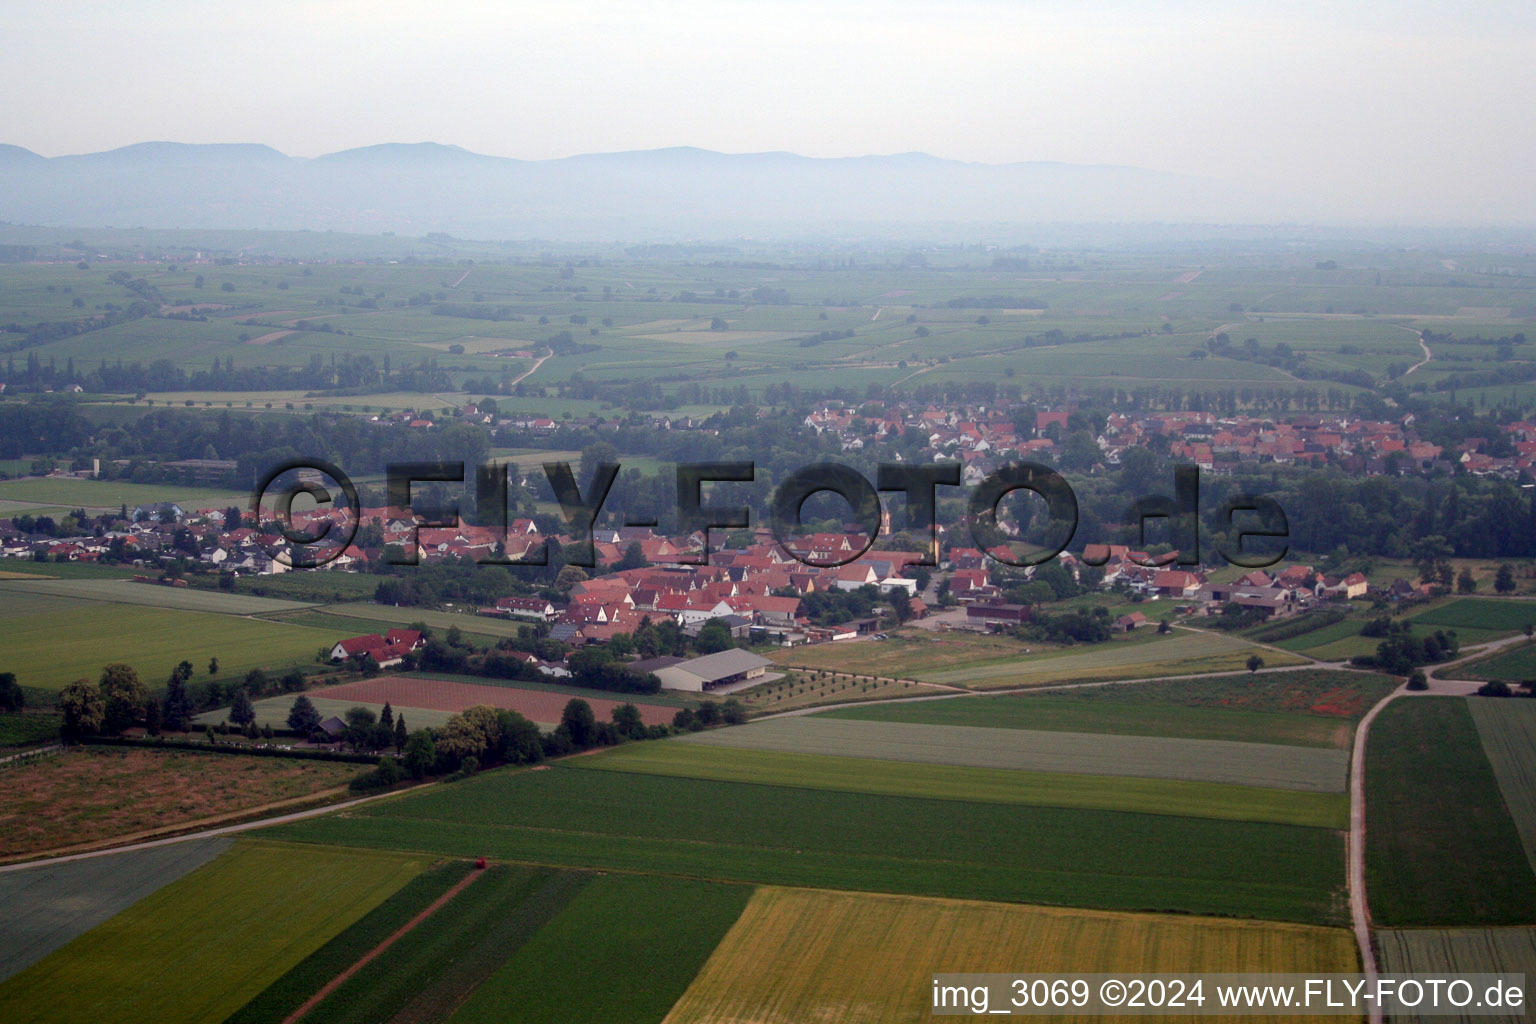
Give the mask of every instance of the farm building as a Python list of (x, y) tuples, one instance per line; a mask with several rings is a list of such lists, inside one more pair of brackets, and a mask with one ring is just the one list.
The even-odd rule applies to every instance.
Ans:
[(1029, 605), (1004, 603), (990, 603), (988, 604), (971, 604), (966, 607), (966, 615), (968, 623), (977, 624), (1004, 623), (1019, 623), (1028, 621), (1030, 617)]
[(665, 688), (697, 692), (713, 690), (736, 683), (763, 678), (771, 662), (759, 656), (739, 649), (731, 649), (653, 670)]
[(405, 655), (424, 646), (424, 642), (419, 631), (404, 629), (391, 629), (384, 635), (372, 634), (350, 638), (340, 641), (331, 648), (330, 656), (333, 661), (344, 661), (350, 658), (363, 659), (370, 654), (382, 668), (398, 664)]

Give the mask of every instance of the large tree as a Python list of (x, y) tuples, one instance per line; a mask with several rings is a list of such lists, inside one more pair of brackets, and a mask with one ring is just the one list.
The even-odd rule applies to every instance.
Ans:
[(149, 702), (149, 692), (140, 680), (135, 669), (124, 663), (113, 663), (104, 667), (99, 684), (100, 694), (104, 704), (104, 716), (103, 728), (110, 733), (121, 732), (141, 719)]
[(560, 727), (564, 729), (572, 744), (579, 749), (584, 749), (592, 745), (596, 738), (597, 733), (595, 716), (590, 704), (579, 698), (572, 698), (565, 706), (562, 712)]
[(250, 725), (255, 721), (256, 713), (248, 691), (242, 687), (234, 695), (229, 714), (230, 721), (242, 727)]
[(320, 714), (308, 697), (301, 694), (294, 699), (287, 718), (287, 724), (288, 728), (306, 737), (317, 728), (321, 720)]
[(102, 729), (105, 719), (106, 707), (99, 688), (87, 679), (80, 679), (67, 685), (60, 693), (58, 703), (64, 718), (63, 728), (66, 735), (73, 737), (95, 733)]
[(0, 711), (13, 713), (21, 711), (25, 703), (24, 694), (16, 679), (14, 673), (4, 671), (0, 676)]

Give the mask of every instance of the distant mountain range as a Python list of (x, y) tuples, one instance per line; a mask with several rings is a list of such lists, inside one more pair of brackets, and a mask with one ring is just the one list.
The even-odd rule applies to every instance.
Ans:
[(921, 153), (828, 159), (777, 152), (731, 155), (687, 147), (530, 161), (487, 156), (436, 143), (376, 145), (302, 160), (259, 144), (194, 145), (153, 141), (99, 153), (46, 158), (16, 146), (0, 145), (0, 220), (12, 223), (90, 227), (311, 229), (422, 234), (434, 231), (475, 238), (589, 238), (634, 241), (749, 235), (783, 237), (919, 227), (947, 236), (962, 228), (1049, 222), (1108, 223), (1274, 221), (1274, 204), (1233, 186), (1194, 177), (1121, 166), (1036, 162), (993, 165), (941, 159)]

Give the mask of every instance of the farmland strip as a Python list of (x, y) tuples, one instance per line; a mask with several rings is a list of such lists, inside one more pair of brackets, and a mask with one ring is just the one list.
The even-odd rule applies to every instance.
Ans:
[(293, 1024), (304, 1016), (338, 987), (391, 947), (402, 937), (435, 913), (481, 876), (481, 872), (470, 872), (360, 959), (334, 978), (285, 1018), (283, 1024)]
[(1047, 772), (1189, 780), (1335, 793), (1344, 791), (1348, 759), (1347, 751), (1226, 741), (846, 720), (818, 717), (775, 718), (736, 728), (682, 736), (678, 741), (730, 747)]
[(1536, 702), (1517, 700), (1469, 700), (1468, 704), (1485, 752), (1530, 864), (1536, 870)]

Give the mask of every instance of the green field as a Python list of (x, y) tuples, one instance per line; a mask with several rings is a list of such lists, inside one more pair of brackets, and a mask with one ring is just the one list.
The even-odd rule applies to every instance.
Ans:
[(895, 797), (593, 771), (558, 765), (543, 771), (496, 771), (449, 787), (354, 809), (348, 815), (290, 823), (264, 831), (276, 838), (467, 856), (479, 855), (549, 864), (779, 884), (1117, 908), (1148, 908), (1326, 923), (1344, 919), (1342, 834), (1328, 829), (1111, 812)]
[(1529, 679), (1536, 679), (1536, 644), (1521, 644), (1453, 669), (1458, 678), (1494, 680), (1516, 683)]
[(352, 925), (321, 946), (228, 1018), (227, 1024), (267, 1024), (283, 1020), (340, 973), (351, 967), (446, 892), (472, 869), (470, 862), (453, 862), (427, 868)]
[(659, 1024), (741, 914), (752, 891), (749, 887), (652, 876), (610, 875), (595, 878), (560, 913), (491, 975), (450, 1019), (453, 1024)]
[(5, 925), (0, 931), (0, 983), (160, 889), (214, 859), (228, 849), (232, 841), (226, 837), (194, 840), (131, 851), (0, 873), (0, 905), (5, 906)]
[(56, 715), (0, 714), (0, 748), (22, 746), (58, 739), (61, 719)]
[(1354, 720), (1398, 684), (1393, 678), (1361, 673), (1300, 670), (1289, 672), (1108, 685), (1047, 692), (888, 703), (877, 706), (837, 709), (819, 713), (822, 718), (1176, 737), (1343, 748), (1350, 745)]
[(1464, 698), (1416, 698), (1394, 701), (1379, 714), (1368, 739), (1366, 765), (1367, 887), (1373, 920), (1388, 927), (1526, 924), (1536, 922), (1536, 882)]
[(582, 768), (887, 795), (1042, 806), (1071, 807), (1337, 828), (1347, 827), (1348, 801), (1344, 794), (1311, 793), (1250, 786), (1127, 777), (1031, 772), (764, 750), (734, 749), (672, 742), (628, 745), (579, 762)]
[(0, 985), (0, 1018), (14, 1024), (99, 1024), (103, 1021), (218, 1022), (390, 895), (424, 867), (423, 857), (244, 841), (218, 859), (149, 896)]
[(116, 510), (126, 504), (131, 511), (137, 505), (174, 502), (189, 514), (201, 508), (224, 508), (233, 504), (243, 506), (251, 500), (248, 492), (190, 487), (179, 484), (138, 484), (126, 481), (85, 479), (61, 477), (43, 477), (0, 481), (0, 499), (69, 507), (101, 508)]
[(447, 1018), (465, 997), (494, 972), (509, 955), (546, 925), (591, 880), (588, 874), (519, 866), (495, 865), (473, 875), (470, 885), (327, 995), (303, 1017), (314, 1024), (368, 1024), (375, 1021), (441, 1021)]
[(288, 611), (309, 607), (300, 603), (230, 593), (117, 580), (87, 579), (40, 579), (33, 580), (0, 580), (0, 600), (11, 594), (30, 601), (39, 595), (188, 611), (218, 613), (232, 615), (250, 615)]
[(1325, 793), (1343, 793), (1349, 756), (1345, 750), (1285, 745), (1133, 735), (1024, 730), (798, 716), (763, 720), (737, 728), (705, 731), (681, 737), (675, 742), (715, 746), (736, 750), (765, 750), (1038, 772), (1163, 779), (1255, 786)]
[(1498, 787), (1532, 866), (1536, 870), (1536, 702), (1525, 700), (1468, 699), (1468, 707), (1489, 763), (1498, 782)]
[[(1410, 616), (1411, 621), (1440, 628), (1456, 629), (1460, 636), (1462, 629), (1497, 634), (1520, 631), (1528, 624), (1536, 623), (1536, 607), (1529, 602), (1486, 598), (1460, 597)], [(1464, 636), (1463, 643), (1470, 641)]]
[(1182, 632), (1158, 640), (1133, 643), (1123, 641), (1023, 658), (1016, 661), (927, 670), (912, 675), (921, 681), (983, 689), (1042, 685), (1047, 683), (1126, 678), (1133, 678), (1229, 671), (1241, 668), (1249, 655), (1259, 653), (1269, 667), (1303, 663), (1301, 658), (1257, 647), (1239, 638), (1220, 634)]
[(337, 637), (322, 631), (235, 616), (96, 602), (79, 602), (75, 607), (10, 617), (7, 623), (7, 641), (0, 662), (25, 687), (56, 691), (78, 678), (97, 678), (105, 664), (123, 661), (133, 666), (149, 687), (160, 686), (180, 660), (189, 660), (201, 674), (212, 656), (219, 659), (221, 680), (237, 679), (253, 668), (278, 669), (312, 662), (319, 648), (332, 646)]

